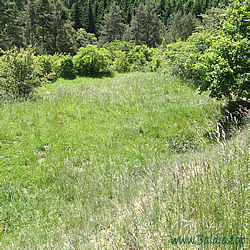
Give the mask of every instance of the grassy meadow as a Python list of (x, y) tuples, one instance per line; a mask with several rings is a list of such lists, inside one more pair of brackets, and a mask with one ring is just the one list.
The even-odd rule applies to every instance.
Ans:
[[(0, 103), (0, 249), (168, 249), (249, 249), (250, 201), (249, 175), (250, 171), (250, 139), (249, 126), (245, 126), (228, 140), (215, 125), (223, 115), (223, 102), (212, 99), (205, 93), (199, 95), (194, 88), (180, 79), (157, 73), (140, 73), (118, 74), (112, 76), (77, 78), (73, 80), (60, 79), (39, 89), (34, 98), (30, 100)], [(172, 238), (184, 235), (192, 237), (202, 234), (204, 237), (218, 234), (222, 237), (239, 237), (239, 241), (229, 244), (213, 245), (209, 244), (185, 245), (172, 244)], [(211, 142), (208, 134), (217, 128), (217, 142)]]

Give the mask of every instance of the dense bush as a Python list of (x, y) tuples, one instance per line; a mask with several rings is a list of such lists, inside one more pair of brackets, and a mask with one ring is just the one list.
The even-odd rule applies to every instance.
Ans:
[(201, 92), (208, 90), (210, 91), (210, 96), (220, 99), (223, 97), (230, 99), (234, 99), (238, 97), (245, 97), (249, 98), (250, 82), (249, 78), (250, 74), (249, 70), (250, 68), (250, 44), (248, 39), (244, 39), (235, 41), (230, 38), (226, 37), (217, 37), (212, 40), (213, 44), (207, 53), (203, 55), (199, 58), (198, 62), (191, 62), (190, 68), (203, 79), (199, 88)]
[(166, 46), (166, 49), (164, 53), (164, 56), (167, 62), (168, 66), (170, 66), (171, 70), (174, 75), (181, 75), (185, 77), (192, 78), (194, 77), (194, 72), (192, 72), (185, 62), (189, 61), (191, 57), (192, 58), (192, 62), (198, 61), (198, 57), (208, 49), (211, 43), (209, 40), (209, 35), (205, 33), (193, 33), (188, 39), (187, 41), (182, 41), (180, 40), (175, 43)]
[(105, 48), (111, 52), (113, 63), (111, 68), (116, 71), (121, 72), (127, 72), (131, 71), (144, 70), (148, 68), (152, 70), (156, 70), (160, 65), (160, 59), (155, 56), (156, 49), (150, 48), (146, 45), (135, 45), (135, 43), (130, 41), (131, 42), (123, 41), (116, 40), (109, 43), (104, 44), (103, 48)]
[(55, 60), (54, 56), (48, 55), (44, 55), (42, 56), (38, 56), (36, 57), (36, 61), (40, 64), (41, 68), (41, 71), (44, 78), (46, 78), (49, 82), (53, 82), (54, 81), (58, 78), (58, 74), (56, 74), (55, 68), (55, 64), (56, 60)]
[(125, 51), (117, 50), (119, 51), (115, 51), (114, 54), (115, 55), (113, 63), (111, 67), (111, 69), (112, 69), (118, 72), (122, 73), (129, 72), (130, 70), (130, 65), (128, 55), (126, 51)]
[(131, 50), (129, 54), (130, 56), (131, 69), (134, 71), (138, 70), (142, 70), (146, 68), (148, 66), (152, 59), (154, 53), (154, 49), (152, 48), (150, 48), (146, 45), (137, 45)]
[(75, 78), (76, 75), (75, 68), (72, 56), (71, 55), (67, 55), (63, 57), (60, 62), (60, 76), (64, 78)]
[(219, 99), (225, 97), (229, 99), (242, 98), (250, 98), (250, 31), (249, 27), (250, 13), (250, 2), (247, 0), (237, 0), (231, 7), (222, 21), (222, 30), (219, 36), (215, 37), (211, 37), (212, 46), (210, 48), (205, 54), (200, 56), (198, 61), (190, 61), (187, 66), (195, 73), (199, 75), (203, 80), (200, 84), (200, 91), (210, 90), (210, 97), (215, 97)]
[(1, 96), (5, 96), (13, 98), (21, 98), (26, 97), (33, 93), (36, 87), (40, 86), (43, 82), (42, 72), (40, 65), (36, 62), (34, 54), (34, 48), (29, 47), (28, 49), (21, 49), (19, 50), (16, 46), (12, 49), (7, 51), (0, 51), (4, 54), (1, 58), (0, 71), (0, 92)]
[(116, 39), (116, 40), (113, 41), (109, 43), (105, 43), (103, 46), (103, 48), (104, 48), (111, 52), (113, 57), (115, 57), (115, 52), (118, 51), (124, 51), (128, 53), (129, 52), (135, 47), (135, 43), (131, 41), (130, 42), (126, 41), (121, 41)]
[(111, 55), (109, 51), (103, 48), (99, 49), (98, 50), (97, 46), (91, 45), (89, 45), (85, 48), (81, 48), (75, 57), (74, 56), (75, 65), (77, 72), (80, 76), (90, 75), (95, 74), (101, 72), (105, 72), (109, 71), (109, 67), (111, 63)]

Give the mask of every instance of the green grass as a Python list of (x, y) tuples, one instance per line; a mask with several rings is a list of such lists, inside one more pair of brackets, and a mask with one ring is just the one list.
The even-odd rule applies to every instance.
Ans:
[[(93, 78), (78, 78), (74, 80), (59, 80), (52, 84), (42, 87), (34, 100), (0, 104), (0, 196), (0, 246), (4, 249), (89, 249), (108, 248), (112, 249), (171, 248), (170, 235), (218, 232), (226, 234), (231, 228), (235, 234), (249, 235), (249, 203), (247, 186), (249, 181), (249, 135), (243, 143), (235, 141), (236, 156), (230, 155), (217, 146), (210, 147), (204, 134), (213, 127), (221, 116), (220, 109), (221, 103), (211, 99), (205, 94), (199, 95), (190, 87), (177, 78), (165, 77), (156, 73), (135, 73), (131, 74), (117, 74), (113, 77)], [(190, 222), (188, 226), (185, 220), (196, 224), (196, 232)], [(207, 169), (207, 164), (212, 167)]]

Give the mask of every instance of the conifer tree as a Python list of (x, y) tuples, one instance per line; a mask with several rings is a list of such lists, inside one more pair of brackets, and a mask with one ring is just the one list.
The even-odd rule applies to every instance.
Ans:
[(25, 25), (26, 45), (38, 43), (37, 46), (37, 54), (45, 53), (52, 54), (56, 52), (61, 52), (74, 53), (73, 28), (73, 23), (68, 20), (68, 9), (66, 8), (61, 0), (29, 0), (25, 13)]
[(35, 4), (36, 8), (36, 12), (37, 26), (38, 33), (41, 37), (41, 40), (42, 44), (45, 48), (50, 45), (47, 38), (51, 32), (52, 20), (53, 13), (52, 12), (53, 7), (50, 1), (48, 0), (37, 0)]
[(191, 35), (194, 30), (196, 26), (196, 18), (190, 13), (187, 15), (184, 14), (184, 16), (181, 12), (177, 12), (170, 15), (169, 19), (167, 21), (167, 39), (169, 43), (174, 42), (175, 42), (179, 39), (183, 40), (187, 40), (187, 38)]
[(104, 15), (104, 24), (105, 25), (101, 26), (101, 30), (100, 33), (102, 34), (99, 40), (99, 44), (102, 45), (107, 42), (110, 42), (116, 39), (121, 40), (125, 30), (126, 26), (124, 23), (124, 20), (122, 16), (121, 15), (121, 11), (120, 7), (115, 4), (115, 1), (111, 6), (110, 12)]
[(14, 5), (15, 4), (8, 1), (0, 0), (0, 48), (6, 50), (11, 48), (11, 46), (16, 45), (21, 45), (21, 38), (19, 35), (20, 30), (18, 26), (17, 25), (17, 20), (15, 16), (16, 13), (13, 13)]
[(154, 47), (161, 42), (161, 25), (159, 17), (157, 13), (159, 6), (157, 2), (153, 1), (147, 0), (145, 4), (141, 3), (137, 9), (136, 12), (131, 21), (131, 25), (130, 30), (133, 38), (136, 42), (138, 44), (145, 44), (151, 47)]
[(88, 0), (87, 4), (84, 5), (83, 12), (83, 22), (82, 20), (83, 28), (89, 33), (94, 33), (96, 32), (95, 27), (95, 20), (93, 10), (92, 0)]
[(25, 44), (27, 45), (34, 44), (39, 41), (38, 30), (38, 25), (37, 21), (36, 12), (35, 0), (28, 0), (28, 2), (26, 6), (26, 9), (24, 13), (24, 23), (25, 29), (24, 27), (25, 40)]
[(70, 20), (74, 22), (74, 25), (73, 26), (75, 30), (79, 30), (78, 29), (83, 27), (83, 8), (79, 0), (75, 2), (74, 2), (70, 11)]
[(62, 52), (73, 53), (74, 51), (74, 47), (73, 49), (74, 44), (73, 37), (74, 32), (73, 27), (73, 23), (70, 22), (67, 18), (68, 9), (66, 8), (61, 0), (54, 0), (53, 5), (52, 19), (51, 26), (51, 30), (52, 38), (50, 44), (50, 48), (49, 53)]

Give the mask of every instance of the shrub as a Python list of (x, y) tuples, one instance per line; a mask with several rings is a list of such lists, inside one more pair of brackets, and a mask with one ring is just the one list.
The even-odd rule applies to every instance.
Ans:
[(0, 51), (4, 54), (1, 58), (2, 62), (0, 66), (0, 88), (2, 96), (7, 96), (13, 98), (21, 98), (29, 96), (30, 94), (34, 92), (36, 87), (41, 86), (44, 79), (42, 77), (42, 72), (39, 64), (36, 62), (34, 54), (34, 48), (30, 47), (26, 49), (21, 49), (19, 50), (16, 46), (12, 49), (7, 51)]
[(134, 49), (135, 45), (135, 43), (130, 41), (130, 42), (125, 41), (121, 41), (116, 39), (116, 40), (113, 41), (109, 43), (105, 43), (103, 46), (103, 48), (104, 48), (111, 52), (114, 59), (116, 56), (115, 52), (116, 53), (118, 51), (124, 51), (128, 53), (132, 51)]
[(250, 96), (249, 88), (250, 82), (249, 78), (250, 76), (249, 70), (250, 66), (250, 44), (249, 40), (245, 39), (235, 41), (230, 38), (226, 37), (218, 37), (213, 39), (213, 44), (208, 52), (200, 57), (198, 62), (193, 63), (190, 68), (201, 77), (204, 81), (200, 85), (199, 90), (202, 92), (208, 90), (210, 91), (210, 96), (219, 99), (225, 97), (231, 100), (237, 98), (241, 97), (245, 97), (249, 98)]
[(94, 45), (89, 45), (85, 48), (81, 48), (76, 56), (74, 57), (75, 65), (77, 72), (80, 76), (90, 75), (95, 74), (101, 72), (105, 72), (109, 71), (109, 67), (111, 63), (111, 56), (109, 51), (103, 48), (99, 49)]
[(152, 59), (154, 51), (155, 50), (150, 48), (146, 45), (136, 45), (133, 50), (130, 51), (129, 55), (129, 59), (131, 66), (132, 70), (142, 70), (146, 68), (148, 66)]
[(124, 51), (118, 50), (120, 51), (115, 51), (115, 58), (114, 60), (111, 68), (116, 71), (122, 73), (128, 72), (130, 71), (130, 67), (129, 63), (128, 54)]
[(185, 41), (180, 41), (180, 40), (175, 43), (168, 45), (166, 51), (164, 52), (167, 63), (170, 67), (174, 75), (180, 75), (189, 78), (195, 78), (196, 75), (190, 69), (189, 64), (186, 63), (191, 60), (193, 62), (192, 63), (197, 61), (199, 56), (207, 50), (211, 44), (211, 42), (209, 39), (209, 35), (205, 33), (193, 33), (188, 39), (185, 43)]
[(131, 70), (135, 71), (140, 70), (144, 70), (147, 68), (151, 68), (151, 71), (154, 67), (154, 70), (160, 66), (159, 64), (159, 60), (155, 58), (151, 66), (151, 62), (155, 51), (155, 49), (150, 48), (146, 45), (139, 45), (135, 46), (135, 43), (130, 41), (131, 42), (123, 41), (115, 40), (115, 41), (108, 43), (104, 44), (103, 47), (104, 48), (111, 52), (113, 62), (112, 69), (113, 69), (119, 72), (128, 72)]
[(212, 46), (210, 48), (204, 55), (200, 56), (198, 61), (196, 62), (191, 61), (188, 66), (192, 71), (200, 76), (203, 80), (200, 84), (200, 92), (210, 90), (210, 97), (215, 97), (219, 99), (225, 97), (229, 100), (239, 98), (250, 98), (250, 71), (249, 73), (250, 65), (250, 31), (249, 27), (250, 11), (250, 2), (247, 0), (237, 0), (229, 9), (225, 17), (222, 21), (222, 30), (219, 36), (215, 37), (211, 37)]
[(75, 70), (73, 59), (71, 56), (72, 55), (68, 55), (64, 56), (61, 60), (60, 65), (60, 76), (64, 78), (75, 78), (76, 75)]
[(151, 61), (150, 64), (151, 71), (154, 72), (156, 71), (161, 67), (162, 63), (162, 58), (157, 56), (153, 56)]
[(55, 81), (58, 77), (56, 73), (54, 71), (54, 61), (52, 56), (50, 55), (41, 55), (43, 56), (38, 56), (36, 57), (36, 61), (40, 64), (41, 68), (41, 70), (43, 77), (47, 79), (50, 83), (51, 82)]

